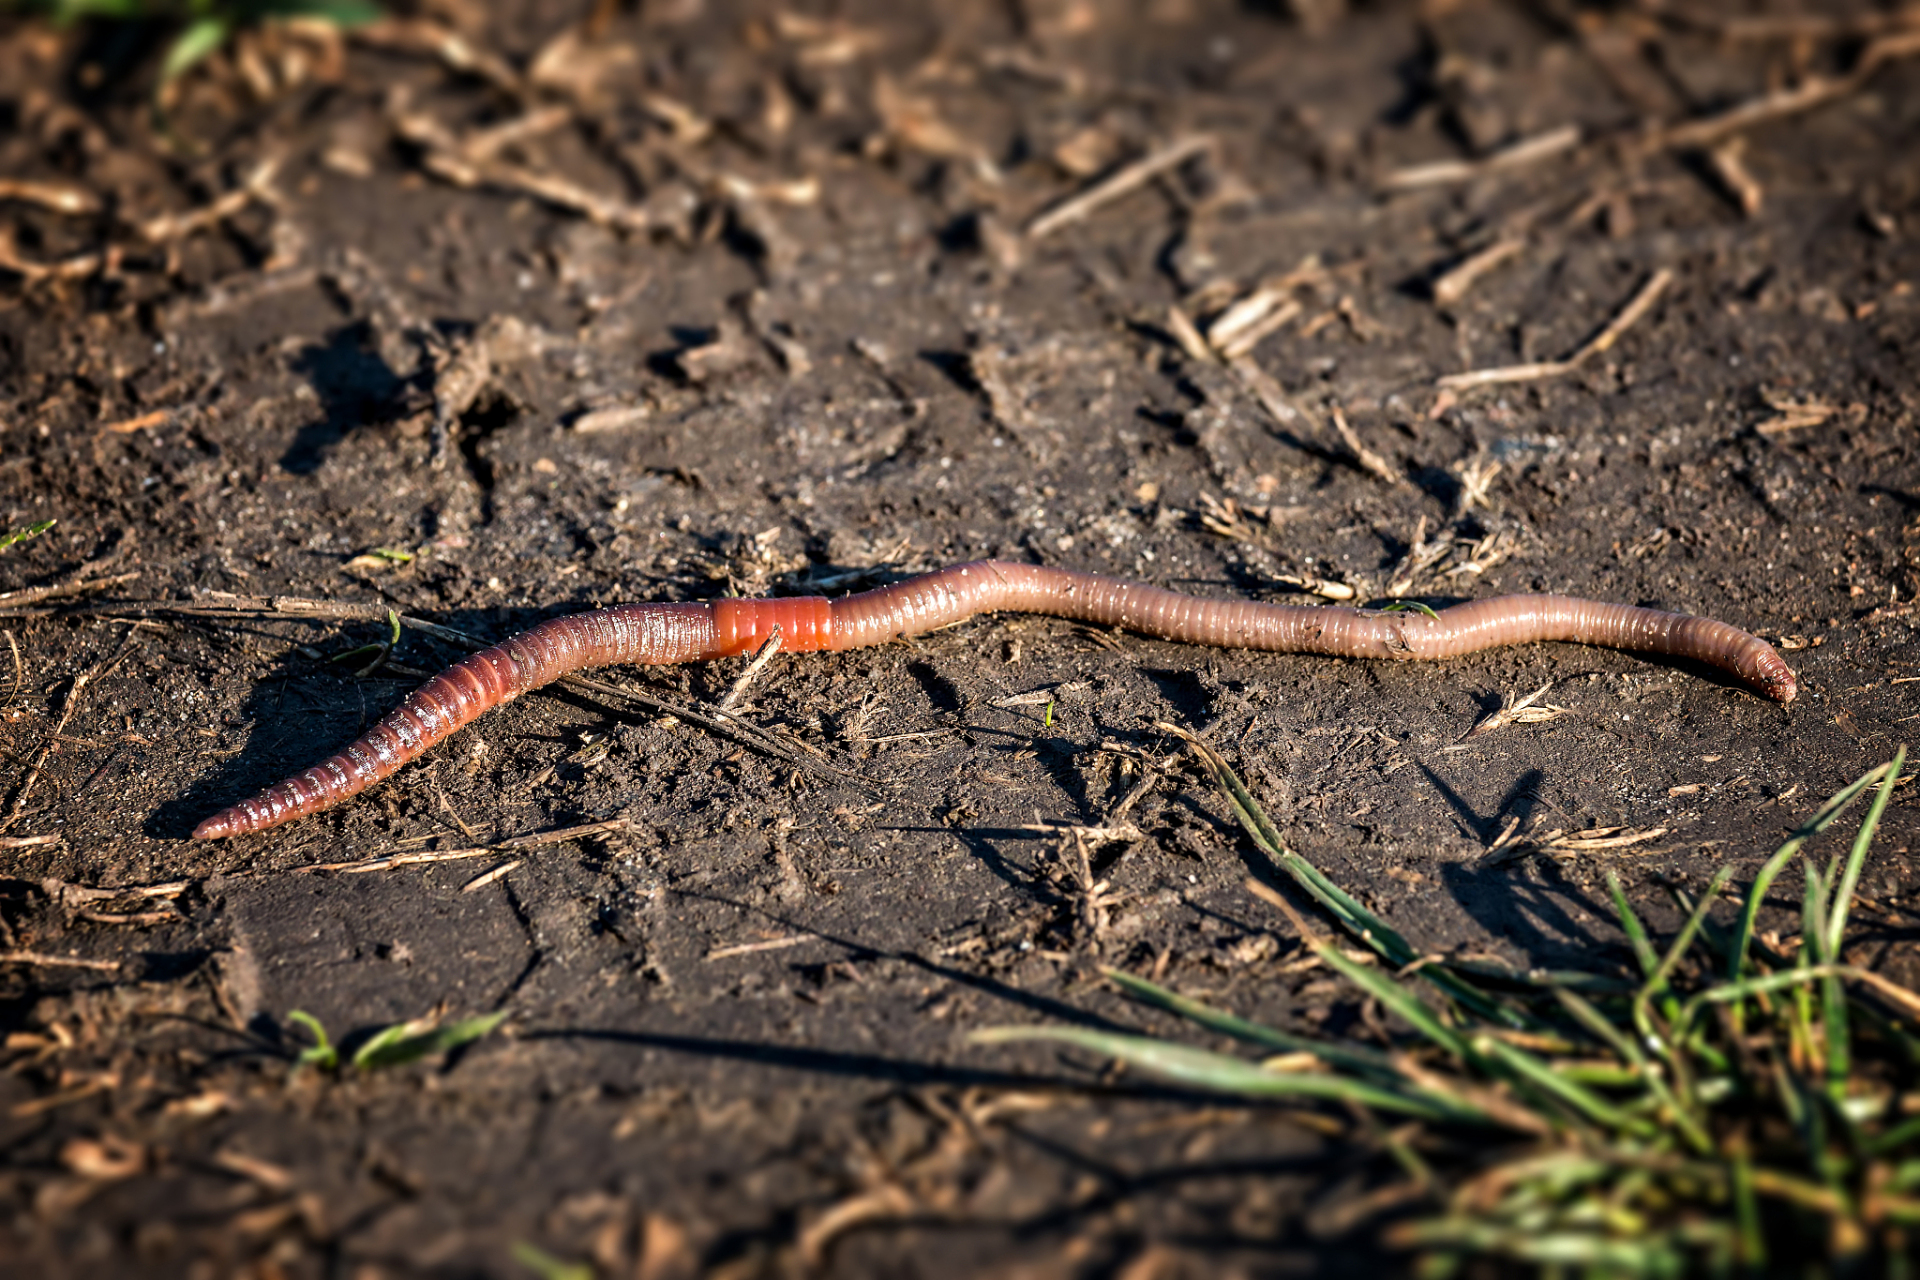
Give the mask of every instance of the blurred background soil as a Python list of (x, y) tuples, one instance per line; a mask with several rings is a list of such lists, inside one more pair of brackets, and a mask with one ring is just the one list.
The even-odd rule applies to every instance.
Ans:
[[(1240, 769), (1294, 844), (1426, 948), (1554, 967), (1626, 964), (1597, 885), (1613, 869), (1668, 929), (1667, 885), (1754, 865), (1810, 805), (1892, 753), (1919, 722), (1920, 11), (1891, 4), (1051, 0), (909, 5), (649, 0), (634, 6), (429, 0), (348, 32), (311, 19), (249, 26), (157, 93), (165, 24), (0, 18), (0, 529), (59, 522), (0, 555), (0, 1023), (0, 1252), (15, 1275), (524, 1276), (523, 1244), (606, 1276), (1274, 1275), (1407, 1266), (1375, 1242), (1396, 1212), (1394, 1167), (1345, 1113), (1184, 1097), (1067, 1053), (968, 1047), (970, 1029), (1038, 1020), (1166, 1029), (1104, 987), (1115, 965), (1278, 1024), (1366, 1037), (1368, 1014), (1242, 886), (1254, 856), (1160, 721), (1200, 731)], [(190, 844), (197, 820), (336, 749), (461, 649), (411, 626), (389, 652), (387, 610), (491, 638), (601, 603), (842, 592), (986, 555), (1118, 573), (1209, 596), (1428, 602), (1546, 590), (1719, 616), (1776, 642), (1803, 682), (1786, 710), (1689, 666), (1561, 645), (1415, 667), (1199, 650), (1060, 622), (1001, 615), (868, 652), (777, 657), (735, 704), (731, 734), (659, 709), (717, 704), (741, 666), (608, 674), (655, 703), (572, 689), (522, 699), (340, 809), (257, 837)], [(504, 1030), (441, 1059), (376, 1073), (293, 1072), (299, 1008), (347, 1041), (406, 1018), (509, 1012)], [(1912, 787), (1896, 796), (1863, 889), (1861, 961), (1913, 977)], [(1544, 717), (1469, 736), (1491, 713), (1547, 684)]]

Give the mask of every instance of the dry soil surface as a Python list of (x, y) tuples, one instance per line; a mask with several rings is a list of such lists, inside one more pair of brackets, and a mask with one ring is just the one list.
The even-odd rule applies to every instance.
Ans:
[[(1405, 1265), (1377, 1243), (1398, 1173), (1342, 1111), (1246, 1107), (1160, 1089), (1084, 1056), (969, 1046), (969, 1030), (1032, 1020), (1175, 1031), (1105, 986), (1114, 965), (1283, 1026), (1368, 1038), (1378, 1025), (1242, 884), (1260, 862), (1160, 721), (1200, 732), (1240, 768), (1294, 845), (1426, 947), (1527, 965), (1621, 967), (1603, 879), (1616, 871), (1663, 929), (1676, 919), (1662, 886), (1751, 869), (1820, 798), (1890, 755), (1920, 721), (1920, 379), (1920, 48), (1866, 5), (1752, 6), (1049, 0), (969, 5), (498, 5), (436, 0), (346, 38), (314, 26), (248, 31), (151, 105), (162, 29), (0, 25), (0, 530), (57, 518), (53, 531), (0, 552), (1, 1250), (17, 1275), (522, 1276), (525, 1243), (610, 1276), (1263, 1275)], [(845, 592), (982, 555), (1116, 572), (1203, 595), (1430, 603), (1544, 590), (1719, 616), (1777, 643), (1803, 682), (1787, 709), (1686, 664), (1553, 644), (1422, 666), (1203, 650), (1050, 620), (998, 615), (865, 652), (776, 656), (717, 730), (660, 704), (711, 713), (742, 664), (606, 674), (654, 701), (565, 689), (516, 701), (337, 811), (246, 839), (190, 843), (195, 821), (336, 749), (462, 650), (409, 624), (389, 651), (387, 611), (490, 638), (606, 602)], [(503, 1029), (453, 1054), (382, 1072), (295, 1070), (299, 1009), (350, 1044), (398, 1020), (507, 1012)], [(1862, 957), (1912, 977), (1913, 789), (1896, 798), (1863, 886)], [(1554, 715), (1469, 736), (1494, 711), (1547, 685)], [(1449, 375), (1533, 363), (1525, 380), (1442, 383)]]

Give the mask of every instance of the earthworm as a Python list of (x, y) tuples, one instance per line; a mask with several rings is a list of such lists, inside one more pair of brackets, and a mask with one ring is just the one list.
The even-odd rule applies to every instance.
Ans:
[(1433, 614), (1197, 598), (1115, 577), (1037, 565), (982, 560), (919, 575), (893, 585), (837, 599), (807, 597), (625, 605), (552, 620), (465, 659), (420, 686), (397, 708), (339, 754), (199, 823), (193, 838), (212, 839), (259, 831), (331, 806), (384, 779), (483, 712), (577, 670), (615, 664), (674, 664), (722, 658), (755, 649), (778, 626), (787, 651), (840, 650), (870, 646), (948, 626), (985, 611), (1023, 612), (1118, 626), (1147, 636), (1194, 644), (1371, 659), (1444, 659), (1509, 644), (1555, 640), (1688, 658), (1725, 670), (1761, 694), (1787, 704), (1797, 692), (1794, 674), (1767, 643), (1733, 626), (1707, 618), (1555, 595), (1508, 596), (1459, 604)]

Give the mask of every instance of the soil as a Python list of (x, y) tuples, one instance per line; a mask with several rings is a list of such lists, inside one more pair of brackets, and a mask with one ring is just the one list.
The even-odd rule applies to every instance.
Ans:
[[(0, 220), (0, 529), (59, 522), (0, 555), (2, 754), (0, 1253), (18, 1275), (529, 1276), (525, 1245), (605, 1275), (1264, 1275), (1407, 1266), (1381, 1240), (1399, 1175), (1345, 1112), (1244, 1105), (1158, 1087), (1085, 1055), (969, 1045), (976, 1028), (1045, 1020), (1196, 1036), (1119, 998), (1099, 973), (1118, 966), (1277, 1025), (1369, 1038), (1376, 1024), (1243, 884), (1267, 870), (1161, 721), (1200, 732), (1239, 768), (1295, 846), (1426, 948), (1554, 967), (1624, 967), (1605, 876), (1670, 930), (1671, 888), (1753, 868), (1824, 795), (1890, 756), (1920, 718), (1920, 291), (1920, 60), (1872, 40), (1872, 6), (1718, 6), (1074, 0), (802, 10), (683, 0), (626, 8), (438, 2), (346, 38), (314, 26), (248, 31), (153, 101), (160, 27), (0, 25), (0, 173), (16, 181)], [(1780, 644), (1803, 686), (1786, 709), (1685, 664), (1555, 644), (1396, 666), (1195, 649), (1048, 620), (998, 615), (866, 652), (777, 656), (734, 703), (735, 733), (571, 688), (519, 700), (338, 810), (247, 839), (190, 843), (194, 822), (335, 750), (461, 649), (410, 625), (387, 654), (387, 609), (489, 638), (607, 602), (851, 591), (989, 554), (1122, 574), (1201, 594), (1308, 601), (1302, 581), (1343, 583), (1364, 603), (1551, 591), (1719, 616)], [(503, 1030), (440, 1058), (378, 1072), (297, 1070), (299, 1009), (351, 1046), (395, 1021), (507, 1011)], [(1911, 981), (1917, 811), (1898, 791), (1863, 884), (1859, 956)], [(1655, 281), (1657, 297), (1603, 349), (1532, 380), (1445, 389), (1446, 374), (1568, 357)], [(728, 694), (742, 663), (606, 676), (696, 712)], [(1299, 311), (1230, 365), (1220, 315), (1262, 283)], [(1490, 714), (1546, 684), (1553, 715), (1469, 736)], [(1091, 191), (1083, 216), (1034, 220)]]

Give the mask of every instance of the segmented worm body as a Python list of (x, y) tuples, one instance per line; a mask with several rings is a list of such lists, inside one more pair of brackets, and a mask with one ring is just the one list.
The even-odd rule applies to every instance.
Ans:
[(1432, 615), (1199, 598), (1108, 576), (1036, 565), (983, 561), (955, 566), (838, 600), (814, 597), (627, 605), (553, 620), (473, 655), (423, 684), (396, 709), (339, 754), (201, 822), (192, 835), (205, 840), (259, 831), (333, 805), (385, 778), (482, 713), (577, 670), (615, 664), (674, 664), (723, 658), (755, 649), (778, 625), (784, 650), (840, 650), (871, 646), (949, 625), (986, 611), (1024, 612), (1117, 626), (1152, 637), (1194, 644), (1371, 659), (1438, 660), (1505, 645), (1550, 639), (1688, 658), (1723, 669), (1763, 695), (1787, 704), (1797, 692), (1794, 675), (1768, 643), (1713, 619), (1553, 595), (1514, 596), (1463, 603)]

